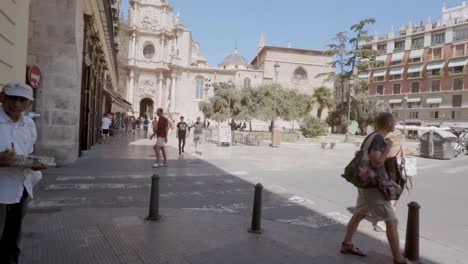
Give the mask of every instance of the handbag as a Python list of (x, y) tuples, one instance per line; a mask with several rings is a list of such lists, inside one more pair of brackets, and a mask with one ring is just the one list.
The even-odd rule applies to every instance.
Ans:
[(383, 195), (385, 199), (385, 200), (389, 201), (394, 200), (398, 200), (398, 199), (401, 195), (403, 190), (401, 186), (394, 181), (388, 178), (388, 176), (386, 175), (387, 177), (383, 178), (382, 176), (376, 177), (378, 178), (377, 180), (378, 184), (377, 186), (380, 191)]
[(376, 186), (376, 173), (375, 169), (370, 166), (369, 159), (368, 155), (370, 146), (374, 138), (377, 133), (374, 133), (364, 142), (362, 147), (351, 161), (345, 168), (344, 172), (341, 176), (349, 182), (355, 186), (359, 188), (372, 188)]

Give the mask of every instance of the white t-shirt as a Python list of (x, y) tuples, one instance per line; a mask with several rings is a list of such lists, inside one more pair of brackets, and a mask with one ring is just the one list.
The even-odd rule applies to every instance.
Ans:
[(112, 122), (109, 118), (105, 117), (102, 120), (102, 125), (101, 129), (105, 129), (108, 130), (110, 126), (110, 125)]
[[(11, 148), (13, 143), (16, 154), (29, 155), (34, 151), (34, 147), (37, 137), (36, 127), (34, 121), (30, 118), (26, 116), (22, 116), (17, 122), (13, 122), (6, 114), (0, 105), (0, 151), (3, 151), (7, 148)], [(12, 204), (20, 202), (25, 187), (30, 196), (33, 197), (33, 187), (42, 177), (41, 171), (33, 171), (29, 168), (25, 169), (18, 167), (0, 167), (0, 203), (5, 204)]]

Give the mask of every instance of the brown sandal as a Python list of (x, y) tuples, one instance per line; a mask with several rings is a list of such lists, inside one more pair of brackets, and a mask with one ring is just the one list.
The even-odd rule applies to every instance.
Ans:
[(405, 259), (404, 258), (403, 262), (398, 262), (395, 260), (392, 262), (395, 264), (408, 264), (407, 260)]
[(364, 253), (360, 250), (360, 249), (356, 247), (352, 244), (348, 244), (342, 243), (340, 252), (343, 254), (347, 254), (359, 256), (363, 256), (361, 257), (368, 256)]

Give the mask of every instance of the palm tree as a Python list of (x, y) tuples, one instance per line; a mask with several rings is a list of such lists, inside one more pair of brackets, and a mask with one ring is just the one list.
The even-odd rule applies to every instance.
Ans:
[(315, 102), (319, 105), (317, 113), (317, 117), (320, 119), (322, 115), (323, 110), (326, 109), (332, 109), (334, 106), (333, 94), (329, 88), (322, 86), (316, 89), (315, 90), (313, 96)]

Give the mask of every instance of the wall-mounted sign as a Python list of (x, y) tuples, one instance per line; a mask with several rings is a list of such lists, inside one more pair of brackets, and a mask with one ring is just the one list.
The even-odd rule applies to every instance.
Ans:
[(30, 67), (29, 68), (27, 74), (27, 81), (30, 86), (35, 89), (39, 88), (41, 79), (41, 73), (40, 68), (34, 65)]

